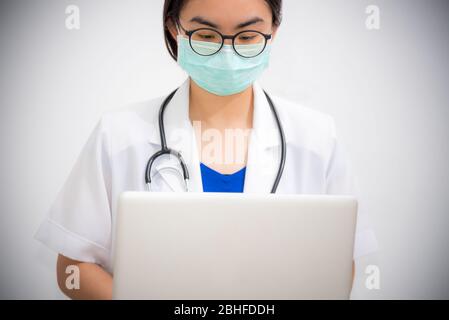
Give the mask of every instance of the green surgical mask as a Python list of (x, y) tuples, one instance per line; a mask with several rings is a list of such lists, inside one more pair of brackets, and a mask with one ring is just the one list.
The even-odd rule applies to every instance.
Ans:
[[(225, 96), (236, 94), (245, 90), (257, 80), (265, 69), (268, 67), (270, 54), (271, 45), (267, 43), (267, 46), (263, 52), (257, 56), (252, 58), (245, 58), (240, 56), (236, 53), (231, 45), (224, 45), (219, 52), (213, 55), (207, 56), (208, 52), (216, 52), (217, 48), (217, 44), (203, 41), (196, 41), (195, 48), (201, 48), (205, 55), (201, 55), (195, 52), (190, 45), (189, 40), (179, 34), (178, 39), (178, 63), (188, 74), (196, 84), (205, 90), (216, 95)], [(239, 47), (239, 52), (247, 50), (249, 56), (252, 50), (260, 50), (260, 45), (243, 45)]]

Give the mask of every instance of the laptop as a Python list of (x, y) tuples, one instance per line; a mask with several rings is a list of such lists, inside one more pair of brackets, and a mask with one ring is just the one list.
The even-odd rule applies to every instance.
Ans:
[(113, 241), (114, 253), (113, 298), (118, 299), (191, 300), (239, 300), (348, 299), (351, 291), (353, 250), (357, 210), (357, 199), (351, 196), (321, 195), (291, 195), (227, 193), (171, 193), (125, 192), (119, 196), (116, 234)]

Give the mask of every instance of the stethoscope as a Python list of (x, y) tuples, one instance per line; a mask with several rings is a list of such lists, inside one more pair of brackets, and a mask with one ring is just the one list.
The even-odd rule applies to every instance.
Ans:
[[(151, 186), (152, 181), (151, 178), (151, 169), (156, 159), (164, 155), (174, 155), (178, 160), (182, 170), (183, 180), (184, 178), (185, 191), (188, 192), (189, 190), (188, 184), (189, 180), (189, 173), (183, 157), (179, 152), (168, 147), (166, 140), (164, 124), (164, 113), (167, 106), (170, 102), (178, 89), (176, 89), (164, 100), (160, 107), (158, 116), (160, 140), (161, 140), (161, 149), (150, 157), (147, 164), (145, 174), (145, 180), (149, 191), (152, 191)], [(264, 91), (266, 97), (272, 111), (277, 124), (281, 142), (281, 157), (278, 171), (271, 190), (271, 193), (276, 193), (277, 188), (283, 173), (286, 157), (286, 145), (284, 132), (274, 104), (268, 94)]]

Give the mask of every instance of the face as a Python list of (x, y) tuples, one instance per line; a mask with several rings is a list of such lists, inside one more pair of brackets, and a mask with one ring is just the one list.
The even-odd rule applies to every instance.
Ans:
[[(211, 28), (216, 30), (225, 35), (233, 35), (245, 30), (254, 30), (266, 34), (272, 34), (273, 39), (276, 32), (276, 28), (272, 22), (272, 12), (270, 7), (265, 0), (188, 0), (185, 5), (180, 14), (180, 23), (185, 30), (193, 30), (201, 28)], [(170, 23), (169, 28), (170, 32), (175, 39), (178, 34), (177, 27)], [(230, 44), (231, 40), (227, 39), (224, 44)], [(180, 30), (181, 34), (185, 32)]]

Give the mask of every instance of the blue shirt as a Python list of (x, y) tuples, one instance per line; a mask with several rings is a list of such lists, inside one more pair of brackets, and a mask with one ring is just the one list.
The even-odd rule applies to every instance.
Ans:
[(210, 168), (202, 163), (200, 163), (201, 172), (203, 188), (203, 192), (243, 192), (244, 184), (245, 177), (246, 167), (232, 174), (222, 174)]

